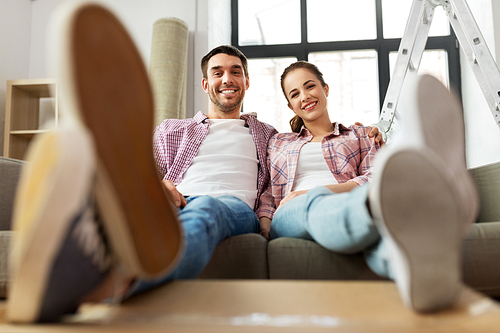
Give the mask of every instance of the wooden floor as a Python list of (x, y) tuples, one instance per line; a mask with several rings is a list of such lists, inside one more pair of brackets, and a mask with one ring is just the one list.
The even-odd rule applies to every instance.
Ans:
[(317, 332), (448, 332), (452, 333), (467, 332), (500, 332), (500, 307), (497, 303), (465, 287), (457, 304), (451, 309), (435, 314), (418, 314), (403, 306), (394, 283), (390, 282), (291, 281), (261, 280), (244, 281), (239, 280), (194, 280), (173, 282), (161, 288), (136, 297), (120, 305), (83, 305), (79, 315), (68, 318), (64, 323), (45, 325), (13, 325), (4, 323), (5, 302), (0, 303), (0, 332), (130, 332)]

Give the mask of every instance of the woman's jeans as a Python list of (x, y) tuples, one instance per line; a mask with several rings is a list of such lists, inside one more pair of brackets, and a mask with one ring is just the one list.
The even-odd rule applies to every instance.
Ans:
[(378, 275), (386, 277), (392, 277), (388, 263), (387, 255), (377, 228), (373, 222), (367, 207), (368, 192), (369, 188), (368, 184), (356, 188), (349, 192), (341, 193), (334, 193), (325, 187), (317, 187), (304, 194), (294, 198), (281, 207), (274, 216), (271, 225), (271, 238), (286, 237), (301, 238), (315, 241), (322, 246), (337, 253), (348, 254), (363, 252), (368, 266)]
[(204, 269), (210, 260), (215, 247), (223, 240), (228, 237), (248, 233), (258, 233), (260, 229), (260, 223), (254, 211), (244, 202), (234, 196), (222, 196), (214, 198), (209, 196), (187, 197), (188, 204), (183, 209), (179, 210), (178, 216), (183, 230), (184, 242), (184, 253), (177, 267), (169, 274), (152, 281), (140, 281), (131, 289), (131, 295), (160, 285), (170, 280), (196, 278)]

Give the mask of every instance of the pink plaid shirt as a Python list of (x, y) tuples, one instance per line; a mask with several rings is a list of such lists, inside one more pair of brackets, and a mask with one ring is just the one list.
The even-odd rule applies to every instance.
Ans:
[[(348, 128), (335, 122), (333, 132), (322, 139), (321, 146), (325, 161), (338, 183), (353, 181), (360, 185), (368, 182), (372, 167), (374, 158), (379, 146), (374, 143), (374, 139), (369, 137), (370, 128), (353, 125)], [(301, 147), (312, 139), (312, 134), (303, 126), (300, 133), (279, 133), (272, 137), (268, 146), (268, 165), (270, 172), (270, 184), (265, 193), (261, 196), (261, 200), (268, 202), (273, 202), (272, 209), (266, 210), (264, 215), (270, 218), (274, 215), (274, 207), (278, 207), (282, 199), (292, 191)]]
[[(199, 111), (193, 118), (185, 119), (166, 119), (154, 130), (153, 137), (153, 148), (158, 170), (162, 178), (171, 180), (177, 186), (182, 182), (183, 176), (197, 154), (201, 144), (208, 134), (210, 123), (206, 115)], [(259, 200), (267, 185), (269, 180), (269, 172), (267, 168), (267, 145), (270, 138), (278, 132), (273, 127), (258, 120), (254, 115), (246, 114), (242, 114), (239, 118), (244, 120), (249, 127), (256, 147), (257, 155), (259, 161), (258, 174), (257, 198), (255, 207), (258, 213), (259, 206), (271, 207), (271, 202), (264, 200)]]

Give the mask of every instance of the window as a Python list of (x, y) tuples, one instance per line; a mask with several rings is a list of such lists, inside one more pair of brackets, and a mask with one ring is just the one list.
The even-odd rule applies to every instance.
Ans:
[[(334, 0), (232, 0), (232, 44), (238, 47), (249, 59), (250, 87), (245, 98), (244, 107), (245, 112), (256, 112), (259, 119), (273, 125), (280, 131), (290, 131), (288, 122), (294, 114), (288, 108), (280, 86), (280, 76), (286, 66), (297, 59), (308, 60), (318, 66), (330, 87), (329, 110), (331, 119), (347, 125), (360, 121), (368, 125), (377, 122), (382, 105), (413, 0), (358, 0), (354, 1)], [(418, 71), (431, 73), (460, 92), (460, 74), (458, 45), (443, 8), (436, 8), (426, 48)]]

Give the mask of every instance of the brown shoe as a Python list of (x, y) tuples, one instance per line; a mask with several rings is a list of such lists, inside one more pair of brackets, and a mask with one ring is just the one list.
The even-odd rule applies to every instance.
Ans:
[(58, 75), (62, 108), (65, 117), (87, 127), (94, 139), (97, 155), (97, 173), (96, 192), (97, 202), (113, 250), (121, 261), (138, 277), (151, 278), (167, 273), (179, 259), (182, 248), (181, 231), (176, 214), (159, 179), (153, 154), (152, 134), (154, 117), (153, 96), (148, 76), (141, 57), (131, 38), (124, 27), (111, 11), (93, 2), (63, 7), (57, 17), (59, 21), (55, 27), (57, 35), (53, 49), (56, 53), (53, 59)]

